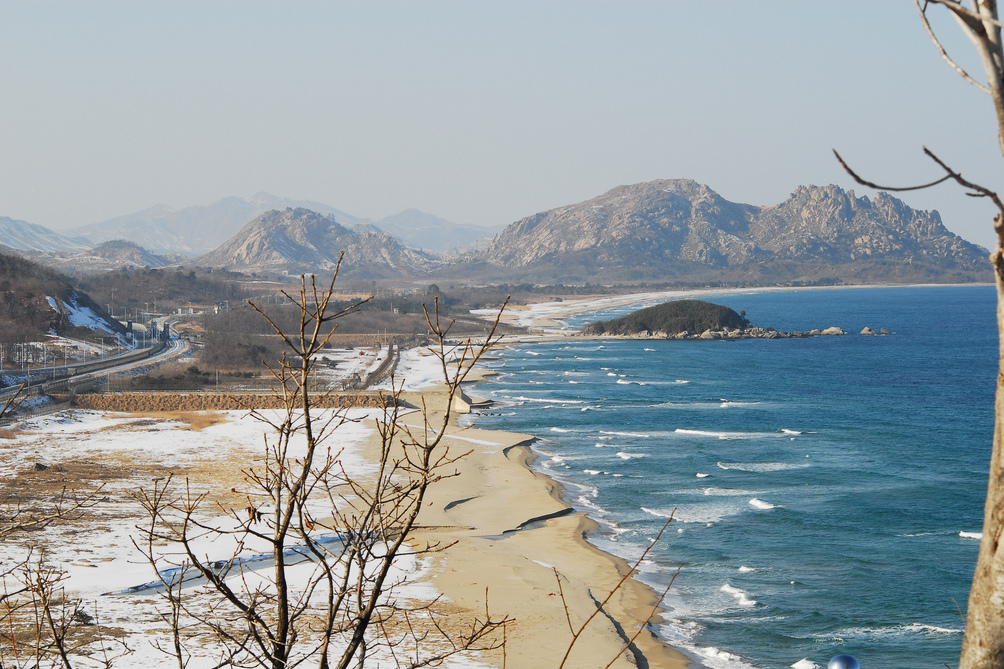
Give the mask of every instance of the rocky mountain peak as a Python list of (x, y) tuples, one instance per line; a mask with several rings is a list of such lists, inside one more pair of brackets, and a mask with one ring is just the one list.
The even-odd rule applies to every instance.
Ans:
[(771, 206), (756, 206), (729, 201), (711, 188), (690, 179), (668, 179), (617, 187), (591, 200), (556, 208), (518, 221), (498, 235), (481, 258), (491, 266), (522, 270), (542, 276), (592, 278), (718, 277), (722, 280), (784, 280), (817, 281), (821, 279), (863, 282), (874, 279), (931, 281), (940, 276), (953, 276), (956, 281), (986, 273), (986, 251), (952, 234), (942, 223), (939, 213), (915, 210), (891, 195), (881, 193), (871, 200), (835, 185), (798, 187), (785, 202)]
[(357, 225), (349, 229), (338, 223), (333, 215), (326, 215), (301, 207), (288, 207), (282, 210), (274, 209), (260, 215), (245, 225), (237, 234), (213, 251), (195, 259), (192, 264), (248, 271), (287, 272), (292, 273), (329, 271), (334, 269), (343, 251), (346, 259), (343, 268), (346, 274), (358, 278), (386, 278), (426, 272), (439, 265), (438, 259), (431, 254), (407, 247), (389, 235), (365, 225)]

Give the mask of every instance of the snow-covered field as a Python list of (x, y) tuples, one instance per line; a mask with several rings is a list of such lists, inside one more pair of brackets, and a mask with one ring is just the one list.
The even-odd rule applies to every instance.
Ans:
[[(226, 412), (149, 416), (74, 410), (40, 418), (18, 426), (0, 442), (0, 488), (6, 500), (19, 499), (26, 505), (51, 503), (63, 485), (81, 492), (101, 487), (96, 504), (70, 520), (58, 522), (42, 530), (17, 534), (0, 544), (0, 563), (8, 568), (22, 558), (30, 546), (43, 551), (45, 564), (65, 570), (67, 594), (83, 600), (85, 610), (105, 632), (77, 652), (75, 667), (100, 667), (106, 656), (117, 659), (112, 666), (125, 667), (177, 666), (176, 660), (156, 647), (170, 645), (169, 628), (162, 617), (169, 609), (156, 586), (153, 568), (132, 541), (143, 542), (137, 526), (150, 522), (136, 496), (139, 488), (150, 491), (172, 477), (175, 486), (189, 482), (195, 493), (206, 492), (219, 504), (205, 504), (199, 518), (205, 523), (225, 529), (237, 526), (223, 508), (244, 509), (247, 486), (241, 471), (262, 462), (265, 425), (242, 412)], [(349, 472), (363, 476), (372, 466), (362, 455), (363, 442), (375, 432), (376, 411), (350, 410), (351, 421), (342, 425), (328, 443)], [(266, 545), (249, 540), (235, 549), (236, 535), (214, 537), (207, 533), (196, 543), (199, 554), (211, 560), (227, 559), (236, 552), (245, 560), (263, 553)], [(400, 600), (430, 601), (437, 593), (420, 581), (427, 566), (414, 558), (400, 560), (395, 580), (408, 583), (395, 593)], [(243, 565), (243, 578), (252, 585), (267, 583), (268, 560), (252, 559)], [(192, 647), (191, 669), (214, 666), (219, 658), (210, 645)], [(291, 570), (293, 588), (305, 586), (314, 566), (303, 560)], [(164, 571), (181, 561), (176, 549), (158, 548), (158, 568)], [(208, 600), (197, 583), (185, 587), (186, 597)]]

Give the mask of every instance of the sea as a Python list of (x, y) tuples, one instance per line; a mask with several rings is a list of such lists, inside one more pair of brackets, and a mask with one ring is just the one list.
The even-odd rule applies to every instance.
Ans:
[[(864, 669), (958, 666), (969, 586), (978, 550), (992, 436), (997, 349), (993, 286), (948, 286), (774, 291), (714, 296), (708, 300), (745, 312), (753, 324), (787, 331), (840, 326), (849, 334), (798, 339), (708, 341), (568, 339), (501, 346), (487, 366), (498, 373), (470, 391), (495, 403), (465, 419), (479, 427), (534, 434), (535, 467), (562, 483), (569, 502), (601, 524), (589, 539), (598, 547), (629, 560), (637, 559), (670, 515), (674, 520), (642, 564), (640, 578), (661, 591), (680, 568), (667, 597), (659, 634), (707, 668), (822, 668), (837, 654), (855, 655)], [(581, 315), (565, 323), (570, 328), (627, 313), (640, 305)], [(860, 336), (865, 326), (890, 335)]]

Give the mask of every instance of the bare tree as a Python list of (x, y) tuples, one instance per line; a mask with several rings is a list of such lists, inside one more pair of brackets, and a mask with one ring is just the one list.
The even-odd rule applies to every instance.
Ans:
[[(454, 348), (446, 344), (450, 326), (440, 324), (437, 311), (426, 314), (444, 376), (446, 401), (443, 407), (423, 407), (408, 423), (399, 385), (379, 395), (379, 455), (373, 473), (350, 472), (336, 443), (338, 428), (353, 420), (347, 412), (321, 408), (325, 394), (315, 385), (313, 374), (321, 349), (333, 335), (338, 319), (355, 309), (329, 309), (338, 270), (326, 288), (303, 277), (299, 294), (283, 294), (301, 313), (296, 330), (289, 332), (260, 311), (287, 348), (279, 364), (269, 367), (282, 408), (276, 412), (254, 409), (250, 413), (268, 426), (260, 465), (245, 468), (242, 505), (224, 506), (207, 492), (169, 483), (138, 494), (150, 518), (136, 542), (154, 567), (170, 612), (165, 614), (173, 635), (164, 648), (183, 669), (191, 656), (191, 644), (214, 644), (220, 666), (252, 666), (283, 669), (307, 662), (322, 669), (360, 667), (376, 653), (399, 667), (434, 666), (455, 653), (497, 648), (506, 619), (485, 615), (447, 629), (437, 614), (437, 603), (410, 604), (397, 594), (406, 579), (394, 570), (402, 558), (446, 549), (444, 545), (416, 542), (413, 531), (430, 485), (454, 473), (454, 464), (466, 454), (453, 452), (444, 439), (452, 421), (453, 401), (471, 368), (498, 339), (494, 325), (482, 342), (467, 341)], [(231, 548), (223, 555), (210, 556), (204, 544), (208, 538), (216, 544), (229, 540)], [(224, 512), (224, 522), (208, 513), (213, 503)], [(202, 588), (185, 590), (186, 581), (206, 584)]]
[[(961, 669), (1004, 668), (1004, 548), (1000, 544), (1004, 529), (1004, 203), (997, 192), (967, 179), (925, 147), (924, 152), (941, 170), (943, 176), (929, 183), (901, 188), (888, 187), (865, 180), (853, 171), (838, 154), (837, 158), (854, 179), (865, 186), (898, 191), (923, 189), (947, 181), (953, 181), (967, 190), (967, 195), (990, 199), (997, 209), (994, 219), (997, 241), (990, 258), (994, 270), (997, 293), (997, 324), (1001, 342), (995, 402), (995, 425), (982, 539), (968, 604), (966, 627), (960, 664)], [(965, 80), (989, 96), (996, 112), (999, 146), (1004, 156), (1004, 45), (996, 0), (914, 0), (923, 26), (942, 58)], [(985, 79), (980, 80), (965, 70), (946, 50), (929, 21), (928, 13), (934, 7), (945, 8), (975, 47), (984, 70)]]

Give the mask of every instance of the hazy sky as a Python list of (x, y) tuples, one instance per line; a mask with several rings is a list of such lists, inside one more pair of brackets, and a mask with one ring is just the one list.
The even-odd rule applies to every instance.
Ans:
[[(1004, 189), (991, 102), (945, 66), (924, 33), (910, 0), (750, 0), (682, 1), (498, 0), (319, 2), (0, 1), (0, 214), (59, 229), (94, 222), (162, 203), (178, 208), (262, 190), (285, 197), (321, 201), (359, 216), (378, 218), (412, 206), (457, 222), (498, 226), (546, 209), (593, 197), (615, 186), (660, 178), (695, 178), (731, 200), (763, 205), (781, 202), (800, 184), (853, 186), (829, 152), (836, 147), (866, 175), (900, 185), (941, 175), (920, 153), (926, 144), (974, 180)], [(902, 197), (914, 207), (940, 210), (949, 229), (988, 247), (992, 242), (992, 207), (949, 185)], [(953, 23), (942, 21), (947, 41), (973, 69), (979, 69)]]

